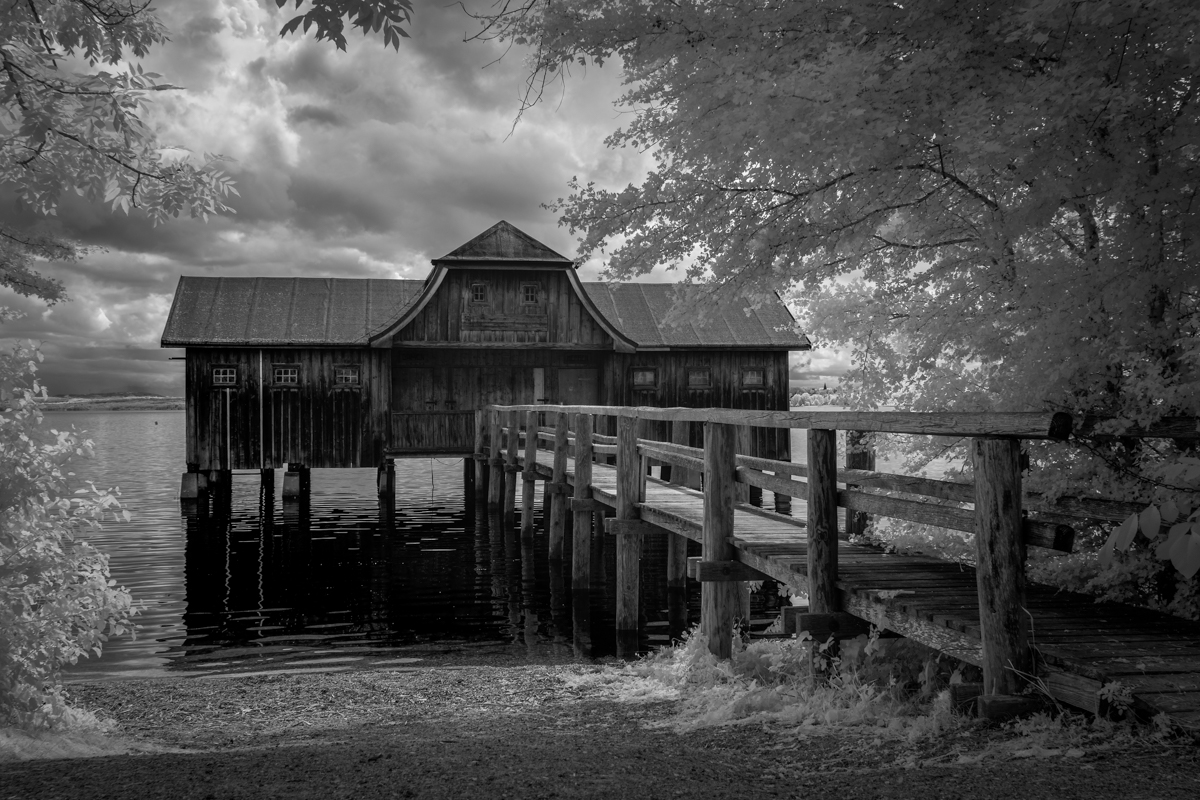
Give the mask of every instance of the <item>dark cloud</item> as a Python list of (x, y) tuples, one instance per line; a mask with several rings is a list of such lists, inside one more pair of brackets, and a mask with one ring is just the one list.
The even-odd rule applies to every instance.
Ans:
[[(145, 65), (188, 90), (156, 94), (148, 120), (160, 128), (163, 142), (226, 155), (240, 195), (229, 202), (238, 213), (204, 222), (184, 218), (156, 228), (138, 211), (126, 216), (73, 195), (64, 200), (57, 221), (39, 220), (0, 197), (0, 220), (49, 225), (93, 250), (77, 264), (47, 266), (66, 283), (72, 301), (50, 309), (0, 290), (0, 304), (23, 310), (27, 317), (0, 327), (0, 339), (31, 338), (44, 342), (47, 358), (43, 376), (57, 393), (136, 391), (181, 394), (182, 368), (157, 346), (179, 275), (290, 275), (422, 278), (432, 258), (448, 253), (503, 217), (569, 257), (577, 243), (541, 205), (563, 195), (571, 175), (594, 177), (614, 189), (639, 178), (645, 168), (644, 156), (606, 151), (602, 139), (619, 125), (610, 103), (620, 92), (616, 69), (579, 71), (565, 93), (526, 113), (513, 129), (524, 77), (523, 51), (505, 54), (495, 43), (462, 41), (476, 26), (458, 7), (421, 6), (400, 53), (355, 33), (346, 53), (302, 37), (277, 36), (290, 9), (277, 10), (275, 0), (159, 0), (172, 41), (154, 51)], [(589, 264), (583, 275), (593, 279), (600, 265)]]

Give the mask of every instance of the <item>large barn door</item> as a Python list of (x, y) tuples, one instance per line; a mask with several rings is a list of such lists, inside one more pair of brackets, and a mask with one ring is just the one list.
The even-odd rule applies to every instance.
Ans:
[(453, 367), (401, 367), (395, 371), (393, 384), (392, 451), (404, 453), (426, 453), (451, 454), (472, 452), (474, 440), (474, 410), (459, 408), (470, 380), (469, 370)]

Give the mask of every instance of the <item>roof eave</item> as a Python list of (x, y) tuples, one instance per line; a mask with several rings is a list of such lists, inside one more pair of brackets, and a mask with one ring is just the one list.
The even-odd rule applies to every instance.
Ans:
[(373, 347), (388, 347), (391, 338), (410, 323), (425, 307), (436, 294), (449, 270), (444, 266), (435, 265), (434, 270), (430, 275), (415, 302), (409, 304), (408, 309), (395, 321), (387, 326), (379, 332), (368, 336), (368, 344)]

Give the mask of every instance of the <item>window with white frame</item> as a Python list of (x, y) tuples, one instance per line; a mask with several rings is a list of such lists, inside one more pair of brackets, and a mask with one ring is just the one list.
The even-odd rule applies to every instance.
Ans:
[(272, 382), (276, 385), (298, 385), (299, 379), (299, 367), (292, 365), (273, 366), (273, 371)]
[(228, 366), (218, 366), (213, 368), (212, 373), (212, 381), (214, 385), (221, 386), (231, 386), (237, 384), (237, 368)]
[(336, 366), (334, 372), (334, 383), (336, 387), (343, 388), (358, 388), (361, 384), (361, 378), (360, 367), (356, 365), (348, 365), (346, 366)]
[(743, 387), (754, 388), (760, 388), (765, 386), (765, 369), (758, 367), (748, 367), (741, 370), (741, 382)]
[(484, 303), (488, 302), (488, 288), (487, 283), (477, 282), (471, 284), (471, 302), (476, 303)]
[(522, 304), (527, 305), (535, 305), (539, 302), (540, 288), (540, 284), (536, 283), (521, 283), (521, 290)]

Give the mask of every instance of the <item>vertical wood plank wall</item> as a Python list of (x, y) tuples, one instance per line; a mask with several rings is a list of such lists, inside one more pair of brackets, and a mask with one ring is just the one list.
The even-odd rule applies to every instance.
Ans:
[[(611, 355), (601, 380), (602, 403), (608, 405), (641, 405), (658, 407), (727, 408), (762, 410), (787, 410), (789, 397), (788, 352), (780, 350), (718, 350), (688, 350)], [(751, 455), (790, 460), (790, 435), (786, 429), (751, 428)], [(638, 368), (656, 369), (657, 385), (653, 389), (633, 387), (632, 372)], [(708, 388), (688, 387), (688, 370), (694, 367), (709, 367), (711, 384)], [(642, 423), (648, 426), (639, 435), (670, 442), (672, 437), (667, 423)], [(742, 371), (745, 367), (764, 369), (764, 385), (760, 387), (742, 386)], [(703, 434), (700, 425), (692, 425), (689, 446), (703, 447)]]
[[(415, 318), (394, 337), (396, 345), (426, 343), (483, 344), (548, 344), (611, 349), (612, 339), (584, 308), (569, 285), (567, 277), (562, 270), (500, 270), (492, 269), (453, 269), (449, 271), (437, 293)], [(538, 291), (538, 302), (524, 303), (523, 285), (535, 285)], [(487, 301), (473, 302), (472, 285), (477, 283), (486, 286)]]
[[(490, 404), (569, 403), (786, 410), (788, 401), (788, 354), (782, 350), (691, 350), (615, 353), (612, 340), (579, 300), (562, 270), (452, 269), (426, 307), (394, 337), (391, 348), (189, 348), (187, 352), (187, 464), (201, 470), (270, 468), (296, 462), (312, 467), (371, 467), (381, 462), (385, 452), (467, 454), (474, 450), (474, 411)], [(787, 460), (791, 455), (787, 430), (754, 429), (751, 454)], [(359, 365), (362, 383), (356, 390), (335, 387), (334, 368), (345, 365)], [(301, 370), (297, 387), (272, 385), (272, 368), (285, 363)], [(237, 385), (228, 389), (212, 385), (213, 366), (237, 367)], [(635, 388), (631, 377), (636, 367), (656, 370), (655, 386)], [(659, 423), (645, 422), (638, 435), (670, 441), (670, 431)], [(708, 367), (711, 377), (709, 386), (688, 386), (690, 367)], [(596, 397), (570, 396), (591, 393), (580, 387), (580, 371), (595, 370)], [(743, 386), (744, 369), (763, 369), (763, 386)], [(488, 301), (473, 302), (471, 288), (476, 282), (486, 285)], [(534, 369), (542, 371), (542, 397), (536, 397)], [(524, 286), (537, 287), (537, 302), (526, 302)], [(692, 426), (690, 445), (702, 445), (699, 426)], [(259, 354), (264, 372), (260, 413)], [(602, 422), (597, 432), (614, 433)]]
[[(366, 348), (293, 349), (188, 348), (186, 362), (186, 458), (190, 470), (280, 468), (293, 461), (312, 467), (370, 467), (382, 462), (389, 427), (390, 353)], [(339, 388), (335, 383), (335, 366), (359, 366), (360, 382), (359, 388)], [(275, 385), (272, 380), (274, 366), (295, 366), (300, 372), (297, 386)], [(230, 387), (213, 386), (212, 367), (228, 366), (237, 368), (237, 383)], [(262, 372), (260, 404), (260, 351)]]

